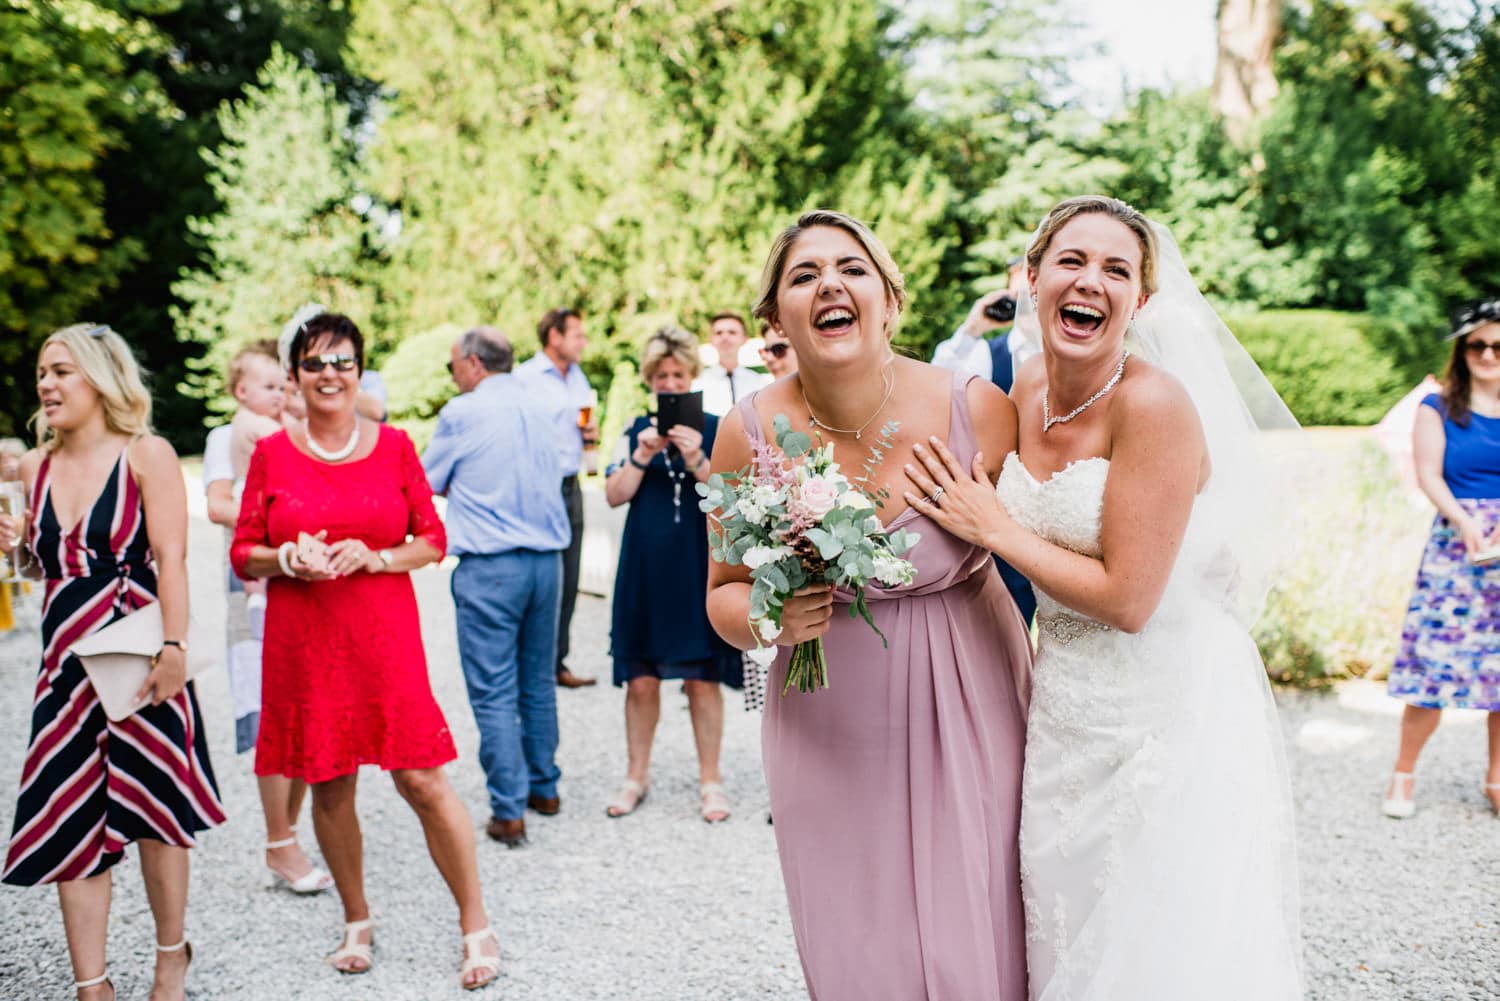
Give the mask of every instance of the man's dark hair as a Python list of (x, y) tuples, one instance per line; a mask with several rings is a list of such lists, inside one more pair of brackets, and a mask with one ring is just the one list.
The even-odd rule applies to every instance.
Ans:
[(726, 310), (714, 314), (710, 319), (710, 325), (724, 319), (731, 319), (737, 322), (741, 329), (742, 333), (748, 335), (748, 328), (742, 315), (736, 311)]
[(483, 326), (471, 329), (463, 334), (459, 341), (459, 352), (461, 357), (475, 357), (488, 373), (507, 373), (512, 370), (514, 358), (514, 350), (506, 337), (493, 327)]
[(564, 332), (567, 318), (575, 316), (582, 318), (581, 312), (569, 307), (559, 307), (544, 314), (537, 327), (537, 335), (539, 347), (545, 349), (550, 342), (551, 331)]
[(305, 321), (298, 329), (289, 347), (289, 369), (294, 371), (308, 351), (309, 346), (325, 339), (334, 342), (346, 339), (350, 342), (356, 359), (358, 371), (363, 374), (365, 365), (363, 336), (354, 321), (344, 314), (325, 312), (316, 315)]

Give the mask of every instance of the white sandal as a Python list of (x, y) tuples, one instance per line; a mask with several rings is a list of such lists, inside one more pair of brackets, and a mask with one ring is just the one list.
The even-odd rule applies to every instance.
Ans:
[[(322, 892), (333, 886), (331, 874), (313, 864), (309, 871), (296, 879), (292, 879), (271, 865), (268, 860), (267, 867), (279, 884), (283, 884), (292, 892), (299, 895), (310, 895)], [(266, 842), (265, 847), (266, 851), (297, 845), (296, 829), (292, 827), (292, 837), (274, 842)]]
[[(500, 944), (498, 937), (490, 925), (480, 930), (464, 935), (462, 939), (464, 956), (460, 976), (460, 984), (467, 990), (476, 990), (490, 984), (498, 977), (501, 966), (499, 951)], [(465, 982), (469, 974), (476, 970), (488, 970), (489, 974), (471, 985)], [(494, 941), (497, 951), (495, 956), (486, 955), (479, 950), (486, 940)]]
[(634, 812), (647, 797), (648, 787), (627, 777), (613, 798), (606, 803), (606, 814), (612, 818), (618, 818), (626, 816)]
[(1486, 783), (1484, 786), (1486, 797), (1495, 813), (1500, 817), (1500, 806), (1497, 806), (1494, 800), (1490, 798), (1488, 794), (1493, 791), (1500, 791), (1500, 783)]
[(108, 983), (111, 988), (111, 996), (114, 997), (114, 989), (107, 972), (96, 977), (87, 980), (79, 981), (75, 981), (73, 985), (75, 992)]
[[(373, 920), (368, 918), (358, 921), (346, 923), (344, 939), (338, 949), (324, 960), (342, 974), (353, 975), (366, 973), (371, 969), (373, 961)], [(344, 969), (337, 964), (346, 959), (358, 959), (363, 961), (364, 966), (356, 969)], [(357, 935), (366, 930), (371, 930), (371, 941), (367, 943), (358, 942)]]
[[(1391, 774), (1390, 783), (1390, 791), (1397, 795), (1385, 797), (1382, 801), (1382, 811), (1385, 816), (1397, 819), (1407, 819), (1414, 815), (1415, 809), (1414, 796), (1411, 795), (1412, 791), (1413, 773), (1396, 771)], [(1408, 794), (1407, 798), (1395, 798), (1400, 794), (1403, 781)]]
[(727, 820), (730, 815), (730, 804), (722, 784), (716, 782), (700, 785), (700, 793), (702, 801), (701, 814), (704, 821), (710, 823), (719, 823)]

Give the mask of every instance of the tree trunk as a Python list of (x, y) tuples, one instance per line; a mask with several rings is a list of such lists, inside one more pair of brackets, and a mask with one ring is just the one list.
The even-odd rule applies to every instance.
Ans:
[(1273, 50), (1279, 34), (1283, 0), (1218, 0), (1217, 19), (1218, 47), (1213, 96), (1214, 109), (1222, 116), (1231, 135), (1240, 140), (1248, 139), (1254, 120), (1268, 108), (1278, 91), (1272, 63)]

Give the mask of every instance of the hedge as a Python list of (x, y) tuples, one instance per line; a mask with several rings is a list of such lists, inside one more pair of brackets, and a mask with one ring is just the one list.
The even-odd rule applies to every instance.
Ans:
[(1226, 315), (1226, 323), (1265, 373), (1302, 425), (1368, 425), (1374, 423), (1417, 382), (1392, 352), (1384, 349), (1380, 325), (1368, 315), (1319, 310), (1283, 310)]

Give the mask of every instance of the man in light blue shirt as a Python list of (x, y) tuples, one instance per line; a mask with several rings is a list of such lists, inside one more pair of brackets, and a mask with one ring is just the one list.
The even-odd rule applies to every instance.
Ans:
[(558, 433), (557, 472), (571, 528), (571, 539), (563, 558), (563, 580), (556, 655), (556, 681), (561, 687), (574, 688), (596, 684), (596, 679), (575, 676), (565, 663), (570, 647), (570, 627), (577, 596), (584, 524), (582, 498), (578, 480), (586, 445), (597, 444), (599, 434), (594, 393), (579, 364), (588, 342), (581, 314), (567, 307), (548, 311), (539, 322), (537, 334), (541, 350), (517, 369), (518, 376), (553, 407)]
[(554, 407), (541, 400), (514, 374), (512, 345), (495, 329), (481, 326), (462, 335), (452, 346), (449, 368), (461, 395), (445, 405), (422, 461), (433, 491), (448, 497), (446, 521), (449, 551), (460, 558), (451, 578), (460, 654), (470, 701), (480, 736), (480, 762), (485, 772), (492, 817), (486, 828), (488, 836), (513, 848), (526, 843), (524, 812), (527, 806), (546, 816), (558, 813), (556, 749), (558, 740), (554, 670), (563, 553), (570, 541), (568, 514), (556, 484), (558, 444)]

